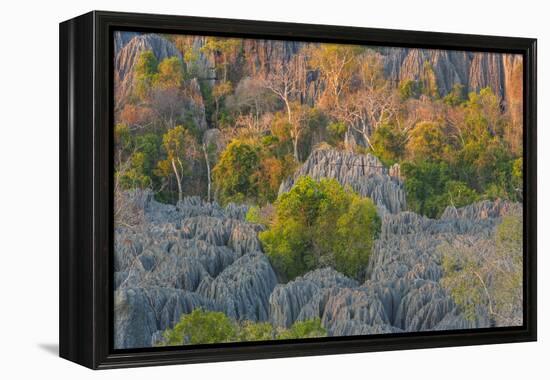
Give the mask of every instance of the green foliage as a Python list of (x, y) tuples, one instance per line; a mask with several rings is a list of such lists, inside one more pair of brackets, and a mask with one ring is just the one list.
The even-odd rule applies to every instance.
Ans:
[(256, 323), (248, 321), (245, 321), (241, 326), (240, 330), (238, 334), (238, 340), (243, 342), (256, 341), (267, 341), (275, 339), (277, 334), (273, 326), (268, 322), (260, 322)]
[(119, 178), (119, 183), (122, 189), (145, 188), (149, 187), (153, 184), (150, 176), (146, 174), (146, 155), (142, 152), (135, 152), (130, 156), (127, 168), (123, 172), (118, 171), (116, 174)]
[(134, 136), (126, 125), (122, 124), (117, 124), (115, 128), (114, 134), (116, 150), (116, 160), (117, 162), (115, 175), (118, 183), (121, 189), (145, 188), (152, 187), (154, 180), (154, 170), (159, 152), (159, 139), (157, 135), (151, 133), (143, 135)]
[(405, 187), (407, 195), (407, 201), (410, 209), (418, 213), (434, 218), (439, 217), (447, 206), (453, 206), (458, 208), (472, 203), (480, 199), (479, 194), (466, 183), (458, 180), (453, 179), (453, 172), (445, 162), (435, 162), (421, 161), (416, 163), (407, 162), (402, 165), (402, 171), (405, 177)]
[(158, 66), (158, 71), (153, 77), (153, 87), (164, 89), (173, 88), (177, 89), (181, 87), (184, 79), (184, 74), (183, 63), (180, 58), (174, 56), (163, 59)]
[(398, 89), (401, 100), (406, 100), (411, 98), (418, 99), (423, 92), (423, 87), (421, 82), (408, 79), (410, 80), (405, 80), (400, 83)]
[(157, 176), (169, 178), (173, 176), (176, 180), (178, 189), (178, 200), (183, 200), (183, 178), (187, 172), (189, 167), (190, 161), (196, 157), (197, 153), (197, 149), (195, 140), (187, 129), (180, 125), (170, 129), (163, 135), (162, 146), (167, 157), (158, 161), (156, 171)]
[(168, 130), (163, 136), (162, 141), (163, 141), (162, 145), (167, 155), (167, 160), (171, 163), (173, 161), (183, 168), (185, 165), (184, 161), (190, 153), (190, 148), (189, 144), (192, 139), (187, 129), (183, 126), (180, 125)]
[(319, 318), (316, 318), (311, 320), (295, 322), (288, 330), (280, 332), (276, 339), (293, 339), (314, 338), (323, 337), (327, 336), (327, 331), (323, 327)]
[(517, 196), (518, 201), (522, 201), (523, 191), (523, 158), (521, 157), (516, 159), (512, 163), (512, 175), (511, 184)]
[(429, 61), (425, 61), (423, 66), (424, 71), (423, 76), (424, 76), (424, 80), (422, 88), (422, 92), (426, 95), (432, 98), (437, 99), (439, 96), (439, 92), (437, 84), (437, 79), (433, 68)]
[[(146, 187), (159, 188), (173, 198), (177, 181), (179, 195), (204, 188), (207, 176), (202, 174), (193, 179), (186, 177), (193, 148), (170, 153), (164, 141), (169, 126), (184, 125), (188, 136), (180, 137), (181, 147), (196, 144), (203, 132), (196, 124), (196, 110), (185, 105), (196, 95), (186, 90), (185, 80), (199, 80), (207, 125), (220, 129), (225, 141), (236, 138), (238, 145), (230, 145), (219, 157), (212, 157), (214, 184), (218, 199), (224, 204), (230, 201), (255, 203), (261, 206), (276, 200), (281, 182), (293, 173), (299, 161), (304, 160), (316, 146), (328, 145), (376, 155), (386, 167), (398, 163), (405, 167), (406, 187), (411, 209), (429, 216), (438, 216), (447, 205), (461, 206), (477, 200), (503, 198), (521, 202), (523, 183), (521, 154), (522, 123), (513, 118), (512, 105), (504, 109), (502, 99), (488, 87), (466, 95), (464, 86), (458, 83), (440, 100), (435, 71), (429, 61), (423, 62), (414, 75), (395, 86), (385, 76), (379, 55), (372, 49), (350, 45), (327, 44), (306, 46), (293, 58), (290, 73), (282, 70), (277, 82), (288, 80), (285, 94), (291, 113), (287, 112), (284, 102), (266, 86), (264, 68), (269, 67), (268, 57), (259, 57), (258, 65), (246, 66), (242, 39), (208, 37), (200, 50), (185, 36), (166, 35), (182, 53), (183, 58), (169, 57), (159, 62), (151, 50), (143, 52), (138, 56), (133, 74), (133, 92), (127, 103), (121, 106), (114, 131), (117, 179), (122, 188)], [(358, 147), (344, 146), (345, 134), (361, 123), (366, 128)], [(380, 111), (393, 115), (383, 124), (384, 116), (370, 114), (377, 107), (364, 101), (366, 94), (372, 103), (382, 103), (391, 96), (391, 111)], [(317, 89), (314, 98), (306, 85), (312, 72), (325, 84)], [(199, 54), (207, 54), (214, 65), (214, 73), (200, 65)], [(251, 133), (234, 132), (249, 128)], [(206, 81), (213, 73), (217, 79)], [(370, 118), (383, 120), (374, 124)]]
[(447, 147), (446, 137), (443, 129), (440, 124), (429, 122), (420, 122), (414, 129), (407, 144), (407, 154), (409, 158), (415, 161), (421, 161), (421, 160), (434, 162), (442, 159)]
[(261, 205), (276, 200), (279, 187), (282, 181), (295, 170), (295, 162), (291, 154), (280, 155), (279, 139), (274, 136), (267, 136), (258, 143), (251, 140), (233, 140), (222, 153), (213, 171), (213, 178), (218, 197), (222, 204), (230, 202), (242, 202), (257, 203)]
[(231, 319), (222, 312), (206, 311), (201, 308), (196, 308), (189, 314), (183, 314), (179, 322), (171, 329), (166, 329), (163, 334), (163, 338), (159, 345), (166, 346), (205, 344), (235, 342), (266, 341), (280, 339), (298, 339), (322, 337), (326, 336), (327, 332), (322, 326), (319, 318), (294, 323), (289, 329), (276, 329), (268, 322), (257, 322), (246, 321), (239, 323)]
[(453, 106), (457, 106), (464, 102), (466, 100), (465, 93), (465, 89), (464, 85), (458, 83), (454, 83), (453, 87), (449, 93), (443, 98), (443, 102), (448, 105)]
[(157, 72), (158, 68), (158, 62), (154, 54), (150, 49), (141, 53), (139, 57), (134, 68), (135, 82), (134, 94), (140, 99), (145, 99), (148, 95), (152, 85), (153, 79)]
[(124, 124), (116, 124), (114, 131), (114, 138), (117, 149), (122, 150), (126, 150), (130, 148), (132, 140), (132, 136), (131, 136), (129, 127)]
[(453, 130), (450, 126), (432, 122), (419, 122), (412, 131), (407, 142), (405, 155), (410, 161), (402, 163), (402, 172), (405, 176), (408, 203), (411, 209), (431, 217), (437, 217), (449, 204), (458, 207), (483, 199), (503, 198), (518, 201), (522, 199), (522, 164), (511, 153), (503, 137), (503, 126), (505, 122), (501, 114), (499, 100), (489, 88), (483, 89), (477, 94), (471, 93), (467, 101), (463, 101), (461, 93), (463, 89), (456, 85), (451, 94), (454, 100), (448, 97), (445, 101), (464, 117)]
[(451, 244), (445, 243), (439, 249), (442, 254), (442, 266), (445, 274), (440, 283), (449, 290), (454, 301), (462, 310), (467, 318), (474, 321), (480, 308), (485, 308), (488, 315), (497, 325), (503, 326), (520, 325), (522, 321), (523, 258), (522, 254), (523, 240), (523, 225), (521, 215), (508, 215), (503, 218), (501, 223), (496, 229), (494, 237), (490, 240), (465, 243), (457, 240)]
[(471, 204), (479, 200), (480, 197), (478, 193), (467, 185), (466, 183), (460, 181), (450, 180), (445, 185), (444, 191), (440, 198), (440, 204), (444, 207), (448, 205), (458, 208)]
[(201, 49), (202, 52), (212, 54), (216, 56), (220, 56), (222, 58), (220, 62), (216, 64), (217, 71), (221, 71), (222, 81), (225, 82), (228, 80), (230, 57), (238, 48), (242, 44), (242, 40), (229, 38), (208, 37), (205, 43)]
[(306, 176), (299, 178), (289, 192), (281, 195), (275, 203), (275, 212), (268, 230), (261, 232), (259, 237), (268, 256), (281, 277), (289, 280), (316, 268), (330, 266), (349, 276), (360, 278), (372, 249), (372, 244), (380, 228), (380, 221), (373, 203), (369, 198), (362, 199), (357, 194), (346, 190), (334, 180), (324, 179), (318, 182)]
[(402, 171), (405, 177), (405, 186), (409, 208), (418, 213), (432, 217), (436, 217), (440, 215), (447, 205), (439, 196), (444, 192), (446, 183), (450, 180), (450, 173), (448, 165), (442, 162), (437, 163), (433, 162), (425, 162), (413, 163), (407, 162), (402, 165)]
[(345, 134), (348, 128), (345, 123), (341, 122), (332, 122), (334, 123), (330, 123), (327, 127), (328, 135), (328, 140), (331, 145), (335, 146), (344, 139)]
[(257, 197), (258, 191), (258, 187), (254, 177), (260, 162), (260, 156), (258, 147), (243, 141), (234, 140), (227, 146), (213, 170), (213, 176), (214, 182), (219, 199), (224, 204), (233, 201), (242, 201), (248, 198), (253, 199)]
[(261, 214), (260, 207), (256, 206), (253, 206), (249, 208), (245, 217), (245, 220), (250, 223), (260, 224), (264, 223), (261, 217)]
[(260, 224), (266, 226), (268, 225), (273, 217), (275, 212), (275, 208), (270, 202), (261, 207), (257, 206), (250, 207), (245, 217), (248, 222), (256, 224)]
[(401, 160), (405, 152), (405, 147), (406, 135), (400, 131), (393, 125), (386, 124), (376, 129), (371, 138), (371, 143), (373, 147), (372, 153), (376, 156), (387, 166), (389, 166)]
[(152, 133), (148, 133), (136, 136), (135, 139), (136, 150), (140, 153), (144, 155), (143, 168), (143, 173), (152, 178), (153, 178), (156, 167), (157, 160), (160, 155), (160, 150), (162, 143), (162, 139), (158, 134)]
[(237, 336), (236, 324), (222, 312), (214, 312), (204, 311), (201, 307), (193, 310), (190, 314), (183, 315), (179, 322), (175, 325), (173, 329), (168, 329), (163, 333), (164, 345), (172, 346), (173, 345), (200, 344), (205, 344), (231, 342), (236, 340)]
[(336, 221), (334, 237), (334, 242), (328, 241), (326, 246), (331, 246), (334, 253), (334, 267), (343, 273), (353, 277), (360, 278), (364, 277), (364, 270), (366, 269), (375, 238), (380, 230), (381, 224), (374, 205), (370, 199), (354, 196), (349, 204), (347, 212), (343, 213)]

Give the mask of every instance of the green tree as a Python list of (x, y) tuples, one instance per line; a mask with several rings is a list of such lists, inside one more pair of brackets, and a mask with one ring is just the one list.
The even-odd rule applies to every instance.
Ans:
[(296, 322), (289, 328), (274, 328), (272, 324), (268, 322), (237, 321), (233, 320), (221, 312), (209, 311), (198, 308), (187, 314), (183, 314), (178, 322), (173, 328), (169, 328), (164, 331), (159, 346), (170, 346), (237, 342), (268, 341), (278, 339), (299, 339), (323, 337), (327, 336), (327, 331), (323, 327), (319, 318)]
[(178, 89), (182, 86), (184, 78), (184, 71), (183, 64), (180, 58), (174, 56), (163, 59), (158, 66), (157, 72), (153, 75), (153, 86), (157, 88), (166, 89), (171, 88)]
[(256, 199), (258, 192), (258, 188), (254, 176), (258, 168), (260, 162), (259, 147), (246, 142), (238, 140), (233, 140), (222, 153), (218, 162), (212, 171), (215, 189), (221, 202), (225, 204), (232, 201), (243, 201), (246, 199)]
[(319, 318), (314, 318), (316, 319), (295, 322), (290, 329), (280, 332), (276, 339), (293, 339), (314, 338), (323, 337), (327, 336), (327, 330), (323, 327)]
[(147, 188), (152, 186), (152, 182), (151, 177), (146, 174), (146, 155), (142, 152), (135, 152), (130, 156), (125, 168), (116, 172), (121, 189)]
[(238, 39), (228, 38), (208, 37), (205, 43), (201, 49), (202, 52), (212, 54), (216, 57), (221, 57), (221, 62), (216, 64), (216, 69), (222, 72), (222, 77), (221, 82), (228, 82), (228, 72), (230, 63), (230, 59), (231, 55), (235, 53), (238, 47), (242, 44), (242, 40)]
[(135, 143), (137, 151), (138, 151), (144, 155), (143, 166), (143, 173), (153, 179), (155, 175), (156, 166), (159, 158), (162, 144), (162, 138), (157, 134), (152, 132), (150, 133), (146, 133), (135, 137)]
[(443, 102), (451, 106), (457, 106), (464, 102), (466, 100), (465, 93), (465, 86), (459, 83), (455, 83), (452, 88), (450, 92), (443, 98)]
[(349, 276), (360, 277), (371, 253), (373, 241), (379, 230), (380, 222), (375, 206), (370, 199), (360, 197), (351, 191), (346, 191), (336, 180), (324, 179), (316, 181), (307, 176), (299, 178), (289, 192), (281, 195), (275, 203), (274, 217), (267, 230), (260, 233), (259, 237), (268, 256), (282, 278), (289, 280), (316, 268), (327, 266), (331, 266)]
[(167, 155), (166, 159), (159, 161), (157, 165), (157, 172), (162, 176), (166, 177), (175, 176), (178, 190), (178, 199), (180, 202), (183, 198), (183, 178), (189, 165), (189, 161), (197, 157), (197, 151), (196, 142), (187, 129), (180, 125), (170, 129), (163, 135), (163, 147)]
[(147, 188), (152, 186), (153, 182), (153, 170), (158, 154), (158, 144), (156, 141), (156, 135), (150, 134), (134, 136), (126, 125), (122, 124), (117, 124), (114, 132), (115, 146), (115, 187), (119, 190), (124, 190), (136, 188)]
[(218, 115), (220, 111), (220, 102), (233, 91), (233, 87), (231, 81), (224, 81), (226, 82), (221, 82), (215, 85), (212, 89), (212, 94), (215, 104), (215, 112), (213, 118), (214, 120), (218, 121)]
[(440, 201), (441, 207), (452, 206), (456, 208), (459, 208), (478, 201), (480, 197), (478, 193), (467, 185), (466, 183), (460, 181), (450, 180), (445, 185), (443, 194), (440, 197)]
[(152, 85), (153, 79), (157, 72), (158, 68), (158, 62), (156, 57), (151, 50), (146, 50), (140, 54), (134, 68), (135, 84), (134, 93), (139, 99), (143, 100), (147, 98), (149, 94)]
[(439, 98), (439, 91), (437, 83), (437, 78), (433, 67), (429, 61), (425, 61), (423, 68), (423, 79), (422, 90), (424, 94), (434, 99)]
[(176, 325), (171, 329), (165, 330), (163, 334), (163, 345), (174, 346), (172, 345), (202, 344), (221, 343), (235, 341), (237, 337), (237, 331), (235, 323), (222, 312), (211, 312), (199, 308), (193, 310), (190, 314), (184, 314)]
[(446, 135), (441, 124), (430, 122), (422, 122), (417, 124), (411, 133), (409, 140), (407, 143), (407, 154), (410, 159), (418, 161), (422, 160), (435, 162), (436, 161), (442, 160), (447, 147)]
[(332, 249), (334, 256), (334, 267), (343, 273), (356, 278), (364, 278), (365, 272), (375, 239), (381, 227), (380, 219), (377, 214), (376, 208), (370, 199), (353, 196), (350, 201), (347, 210), (336, 220), (335, 241), (328, 244)]
[(462, 309), (467, 319), (476, 320), (478, 314), (483, 308), (496, 326), (513, 326), (522, 324), (523, 260), (522, 252), (523, 242), (523, 228), (521, 215), (508, 215), (503, 218), (492, 239), (472, 242), (464, 240), (456, 240), (450, 243), (442, 244), (439, 249), (442, 254), (442, 263), (444, 274), (441, 282), (443, 286), (449, 290), (454, 301)]
[(411, 98), (418, 99), (423, 91), (422, 83), (418, 81), (409, 79), (403, 81), (399, 84), (398, 91), (400, 96), (402, 100), (406, 100)]
[(400, 161), (404, 157), (406, 142), (406, 135), (393, 125), (386, 124), (376, 129), (371, 137), (371, 141), (373, 148), (372, 153), (380, 159), (384, 164), (388, 166)]
[(448, 165), (443, 162), (432, 162), (422, 161), (417, 163), (406, 162), (402, 164), (401, 168), (405, 179), (405, 186), (407, 197), (407, 202), (411, 210), (430, 217), (436, 217), (440, 215), (447, 205), (442, 199), (440, 195), (444, 193), (446, 184), (450, 179), (450, 171)]
[(238, 334), (238, 340), (243, 342), (252, 341), (266, 341), (273, 340), (276, 336), (276, 331), (273, 327), (270, 322), (260, 322), (256, 323), (249, 321), (245, 321), (240, 327)]

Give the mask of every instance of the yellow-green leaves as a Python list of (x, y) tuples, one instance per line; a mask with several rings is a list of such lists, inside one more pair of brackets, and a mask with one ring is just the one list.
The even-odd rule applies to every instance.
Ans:
[(260, 233), (259, 237), (267, 254), (276, 270), (283, 279), (290, 280), (313, 269), (329, 266), (351, 277), (360, 278), (370, 256), (373, 242), (380, 228), (380, 221), (373, 203), (370, 199), (360, 197), (349, 189), (344, 189), (336, 180), (324, 179), (317, 181), (305, 176), (298, 179), (292, 189), (287, 193), (281, 195), (275, 203), (275, 214), (266, 231)]

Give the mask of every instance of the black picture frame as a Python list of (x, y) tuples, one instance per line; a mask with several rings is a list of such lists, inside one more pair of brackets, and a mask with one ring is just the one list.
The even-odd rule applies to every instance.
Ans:
[[(536, 39), (394, 30), (208, 18), (94, 11), (60, 23), (60, 276), (60, 356), (90, 368), (96, 369), (221, 361), (440, 347), (535, 341), (537, 336), (536, 258), (537, 240), (536, 95)], [(118, 350), (113, 350), (112, 288), (113, 206), (112, 186), (113, 64), (113, 34), (114, 30), (192, 34), (392, 46), (517, 53), (523, 55), (524, 167), (524, 323), (521, 327), (325, 338), (273, 342), (221, 344), (203, 346)]]

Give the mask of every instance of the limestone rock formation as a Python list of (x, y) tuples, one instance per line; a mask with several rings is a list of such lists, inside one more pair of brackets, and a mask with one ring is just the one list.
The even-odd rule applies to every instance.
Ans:
[[(293, 322), (319, 317), (330, 335), (355, 335), (389, 333), (408, 331), (423, 331), (491, 327), (491, 322), (486, 309), (478, 308), (474, 319), (466, 318), (440, 283), (442, 275), (441, 254), (437, 247), (443, 242), (461, 238), (474, 239), (488, 239), (503, 216), (521, 211), (519, 204), (497, 201), (474, 204), (454, 211), (447, 210), (447, 216), (438, 220), (429, 219), (409, 212), (384, 215), (382, 232), (370, 261), (368, 279), (361, 286), (330, 269), (317, 270), (284, 285), (277, 285), (270, 298), (272, 322), (278, 326), (290, 326)], [(326, 281), (327, 276), (334, 280)]]
[(307, 304), (324, 289), (329, 288), (337, 288), (341, 287), (348, 288), (357, 286), (357, 282), (351, 279), (330, 268), (322, 268), (324, 269), (315, 270), (284, 285), (278, 285), (273, 291), (269, 299), (270, 307), (271, 322), (275, 325), (281, 327), (288, 327), (294, 323), (298, 318), (303, 308)]
[(222, 311), (230, 317), (238, 320), (265, 321), (269, 319), (269, 297), (277, 282), (276, 276), (266, 256), (259, 252), (244, 255), (227, 268), (216, 278), (203, 280), (198, 289), (198, 293), (220, 305)]
[(114, 40), (119, 42), (115, 43), (115, 47), (119, 46), (120, 50), (115, 50), (115, 62), (114, 67), (115, 73), (114, 77), (115, 85), (115, 97), (118, 105), (125, 100), (132, 90), (134, 81), (133, 74), (134, 68), (141, 53), (151, 50), (159, 62), (164, 59), (175, 56), (181, 58), (181, 54), (173, 44), (164, 38), (156, 34), (138, 34), (130, 32), (117, 32)]
[(503, 104), (511, 113), (513, 118), (521, 115), (520, 103), (522, 102), (521, 86), (522, 60), (521, 55), (446, 50), (395, 48), (381, 48), (381, 56), (387, 78), (396, 86), (404, 80), (414, 80), (424, 83), (430, 82), (429, 76), (433, 73), (439, 95), (444, 96), (450, 92), (455, 84), (462, 84), (467, 92), (477, 91), (482, 88), (489, 87), (503, 100)]
[(115, 277), (115, 348), (147, 347), (159, 339), (159, 331), (173, 326), (185, 314), (198, 307), (221, 311), (236, 319), (263, 321), (269, 319), (269, 297), (278, 280), (269, 262), (260, 249), (260, 244), (257, 238), (258, 227), (244, 222), (247, 207), (231, 204), (224, 208), (215, 203), (204, 202), (197, 197), (186, 198), (176, 205), (167, 205), (156, 202), (149, 191), (136, 190), (125, 194), (127, 206), (133, 209), (142, 209), (144, 216), (144, 223), (130, 227), (121, 225), (116, 228), (114, 261)]
[(115, 334), (114, 341), (115, 348), (134, 348), (151, 346), (153, 337), (157, 332), (173, 326), (174, 322), (179, 320), (182, 314), (189, 313), (194, 309), (200, 307), (206, 310), (216, 310), (215, 305), (197, 294), (177, 289), (158, 287), (150, 288), (127, 288), (116, 290), (114, 298), (114, 307), (115, 323), (114, 330)]
[(402, 182), (398, 179), (389, 175), (388, 171), (376, 157), (370, 154), (362, 155), (349, 152), (342, 152), (330, 149), (318, 149), (313, 152), (306, 161), (296, 172), (293, 177), (287, 179), (280, 185), (279, 194), (289, 191), (299, 177), (307, 175), (317, 180), (324, 178), (333, 178), (345, 186), (349, 185), (352, 189), (362, 196), (371, 198), (379, 208), (395, 213), (406, 209), (406, 200), (404, 188)]

